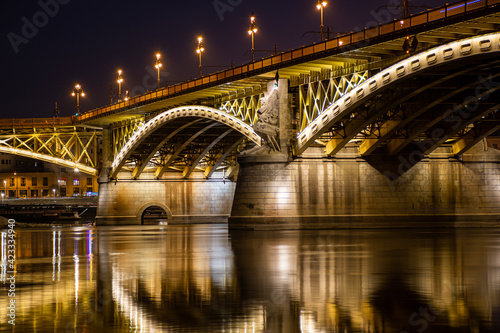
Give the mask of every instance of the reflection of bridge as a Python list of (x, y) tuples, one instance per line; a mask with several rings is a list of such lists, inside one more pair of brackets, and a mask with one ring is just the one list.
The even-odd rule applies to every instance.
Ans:
[[(0, 151), (41, 159), (66, 166), (76, 166), (84, 172), (101, 175), (99, 218), (110, 223), (136, 222), (147, 207), (156, 205), (165, 209), (169, 217), (181, 221), (202, 218), (225, 219), (230, 215), (235, 226), (242, 222), (252, 227), (259, 225), (246, 220), (253, 217), (269, 222), (294, 221), (293, 227), (317, 217), (364, 215), (460, 215), (472, 208), (468, 195), (490, 198), (499, 195), (492, 184), (498, 180), (482, 176), (499, 172), (480, 155), (481, 167), (465, 167), (460, 161), (477, 160), (462, 156), (500, 126), (497, 116), (499, 64), (496, 57), (500, 51), (498, 28), (500, 1), (482, 0), (457, 3), (305, 47), (152, 92), (71, 118), (1, 121)], [(496, 214), (496, 202), (484, 199), (473, 213), (485, 217)], [(412, 55), (405, 54), (402, 47), (407, 37), (418, 39), (418, 48)], [(371, 197), (364, 192), (379, 193), (392, 191), (392, 195)], [(237, 160), (238, 153), (252, 146), (256, 148)], [(224, 182), (238, 173), (238, 185)], [(328, 185), (329, 176), (338, 183)], [(464, 186), (476, 185), (472, 191)]]
[[(18, 327), (29, 327), (32, 322), (48, 331), (87, 326), (91, 331), (102, 332), (123, 327), (128, 330), (175, 332), (210, 328), (214, 331), (266, 332), (400, 332), (423, 327), (424, 314), (418, 310), (425, 309), (437, 320), (429, 320), (427, 332), (497, 332), (498, 318), (495, 311), (499, 305), (498, 246), (488, 231), (463, 229), (453, 232), (427, 233), (404, 230), (385, 232), (342, 230), (338, 231), (266, 233), (231, 232), (229, 237), (225, 228), (194, 226), (190, 227), (169, 227), (165, 230), (145, 229), (139, 234), (133, 229), (122, 228), (37, 231), (22, 231), (23, 247), (18, 248), (16, 256), (23, 272), (17, 275), (16, 306)], [(5, 240), (0, 247), (0, 267), (6, 271), (7, 245)], [(0, 314), (5, 317), (8, 310), (4, 306)], [(53, 311), (54, 315), (46, 316), (47, 311)], [(37, 269), (25, 269), (36, 265)]]

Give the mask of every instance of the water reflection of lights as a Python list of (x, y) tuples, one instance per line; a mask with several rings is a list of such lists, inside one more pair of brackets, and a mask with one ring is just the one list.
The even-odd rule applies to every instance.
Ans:
[(53, 231), (52, 234), (52, 239), (53, 253), (52, 260), (53, 268), (52, 281), (60, 281), (61, 273), (61, 231)]
[(316, 317), (314, 313), (310, 311), (301, 311), (300, 314), (300, 332), (303, 333), (316, 333), (325, 332), (325, 330), (323, 329), (319, 330)]
[(143, 315), (143, 311), (141, 308), (134, 304), (134, 300), (132, 296), (127, 294), (121, 282), (122, 282), (124, 278), (122, 273), (114, 266), (112, 269), (112, 294), (120, 312), (122, 312), (129, 321), (129, 329), (140, 332), (149, 332), (162, 331), (162, 328), (149, 318)]
[(1, 269), (0, 276), (0, 281), (5, 281), (6, 277), (7, 267), (7, 233), (5, 232), (1, 232), (1, 260), (0, 265)]
[[(75, 253), (73, 256), (73, 257), (75, 268), (74, 278), (75, 282), (75, 305), (79, 304), (78, 303), (79, 283), (79, 265), (78, 250), (76, 244), (75, 246)], [(75, 243), (77, 242), (75, 239)]]
[(270, 256), (276, 262), (272, 263), (270, 267), (275, 267), (278, 271), (275, 273), (281, 285), (290, 283), (290, 275), (293, 273), (291, 268), (295, 267), (295, 264), (292, 252), (292, 247), (289, 245), (276, 245), (276, 252), (277, 252), (276, 256)]
[[(159, 323), (150, 317), (147, 312), (137, 305), (134, 298), (123, 283), (128, 275), (118, 269), (115, 264), (112, 268), (112, 292), (113, 298), (118, 307), (118, 310), (127, 318), (129, 330), (137, 332), (178, 332), (178, 328), (174, 327), (168, 327), (168, 324)], [(249, 311), (249, 314), (241, 318), (232, 318), (222, 321), (222, 325), (221, 332), (234, 333), (250, 333), (263, 332), (265, 328), (266, 311), (262, 308), (256, 308)]]
[(93, 275), (93, 231), (91, 230), (87, 230), (87, 276), (87, 280), (91, 280)]
[[(155, 252), (151, 251), (141, 243), (136, 243), (141, 247), (136, 260), (122, 252), (108, 251), (111, 258), (111, 289), (116, 311), (116, 318), (121, 318), (119, 323), (131, 331), (142, 332), (179, 332), (179, 328), (175, 322), (171, 323), (163, 320), (157, 316), (158, 311), (173, 312), (175, 313), (185, 306), (198, 309), (200, 303), (192, 303), (192, 297), (188, 297), (186, 303), (179, 304), (171, 299), (172, 293), (196, 290), (196, 294), (204, 305), (202, 311), (209, 309), (212, 302), (219, 300), (221, 295), (231, 294), (234, 290), (234, 258), (228, 241), (227, 230), (220, 228), (192, 227), (182, 235), (186, 239), (191, 236), (190, 241), (176, 242), (180, 237), (166, 235), (167, 241), (161, 241), (166, 243), (170, 260), (164, 261), (160, 251)], [(222, 314), (211, 318), (211, 331), (248, 333), (263, 332), (266, 327), (266, 311), (263, 305), (250, 305), (241, 314), (235, 315), (228, 309)], [(143, 301), (137, 299), (139, 293), (144, 297), (148, 297), (147, 307)], [(141, 258), (144, 253), (148, 253), (148, 261)], [(178, 273), (189, 271), (189, 277)], [(141, 292), (137, 289), (141, 285)]]
[(6, 232), (2, 232), (1, 235), (1, 259), (2, 263), (6, 261), (7, 261), (7, 234)]

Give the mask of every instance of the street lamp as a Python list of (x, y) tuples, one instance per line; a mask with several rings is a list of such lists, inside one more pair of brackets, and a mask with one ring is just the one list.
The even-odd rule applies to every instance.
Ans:
[(156, 56), (156, 63), (155, 67), (157, 70), (157, 74), (158, 80), (157, 78), (158, 84), (158, 90), (160, 87), (160, 68), (162, 67), (162, 63), (160, 61), (161, 54), (159, 53), (157, 53)]
[(203, 51), (204, 53), (204, 48), (202, 42), (203, 38), (201, 36), (199, 37), (198, 38), (198, 46), (196, 50), (196, 51), (199, 55), (199, 75), (201, 78), (202, 74), (202, 61), (201, 63), (202, 55)]
[(83, 97), (85, 96), (85, 93), (84, 93), (80, 84), (76, 84), (74, 89), (71, 95), (74, 97), (76, 96), (77, 107), (77, 111), (76, 116), (78, 116), (80, 115), (80, 111), (79, 102), (80, 96)]
[(252, 62), (254, 62), (254, 38), (255, 32), (256, 34), (258, 30), (255, 21), (255, 16), (253, 12), (252, 13), (250, 19), (250, 23), (248, 31), (248, 34), (251, 35), (252, 49), (251, 47)]
[(55, 198), (56, 191), (55, 187), (53, 190), (54, 198)]
[(323, 8), (326, 7), (327, 3), (327, 1), (323, 0), (324, 1), (318, 0), (318, 3), (316, 7), (319, 11), (320, 9), (321, 18), (320, 33), (321, 37), (321, 41), (323, 41), (323, 31), (324, 27), (323, 22)]
[(2, 202), (4, 200), (5, 194), (4, 192), (1, 193), (2, 198)]
[(7, 180), (4, 180), (4, 190), (5, 196), (7, 194), (6, 189), (7, 184)]
[(118, 76), (117, 81), (119, 89), (118, 96), (118, 102), (121, 102), (121, 84), (123, 83), (123, 79), (122, 74), (123, 73), (121, 69), (119, 69), (118, 72)]

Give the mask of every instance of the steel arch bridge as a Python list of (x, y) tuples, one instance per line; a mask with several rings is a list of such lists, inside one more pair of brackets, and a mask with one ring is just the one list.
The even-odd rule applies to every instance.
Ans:
[[(110, 175), (114, 176), (121, 170), (129, 170), (137, 178), (145, 171), (155, 171), (158, 177), (168, 168), (182, 171), (186, 177), (196, 168), (210, 175), (221, 165), (234, 165), (236, 152), (241, 149), (246, 136), (236, 130), (224, 135), (218, 124), (195, 137), (209, 119), (200, 120), (177, 133), (156, 151), (162, 141), (154, 136), (164, 131), (169, 136), (169, 126), (184, 126), (186, 119), (178, 119), (155, 132), (140, 132), (151, 118), (179, 106), (197, 105), (201, 108), (218, 110), (229, 118), (233, 116), (250, 126), (258, 120), (257, 112), (268, 82), (272, 80), (279, 69), (280, 78), (289, 79), (289, 103), (295, 128), (289, 131), (293, 142), (293, 155), (298, 156), (313, 145), (326, 147), (326, 154), (334, 157), (343, 147), (356, 145), (360, 156), (383, 155), (399, 155), (417, 144), (422, 154), (428, 154), (440, 146), (451, 146), (453, 154), (459, 155), (485, 136), (497, 129), (496, 109), (498, 37), (496, 32), (500, 24), (500, 0), (479, 0), (453, 3), (417, 14), (407, 19), (393, 21), (265, 58), (171, 86), (166, 86), (132, 99), (89, 111), (77, 117), (37, 119), (26, 123), (24, 119), (0, 120), (0, 151), (48, 161), (67, 167), (75, 167), (90, 174), (108, 175), (109, 164), (114, 163)], [(418, 54), (407, 58), (401, 47), (408, 36), (418, 36)], [(100, 141), (110, 147), (109, 152), (99, 155)], [(141, 133), (141, 143), (130, 141), (138, 138)]]
[(365, 157), (375, 153), (387, 155), (403, 154), (410, 149), (414, 153), (416, 148), (420, 155), (427, 155), (443, 144), (451, 145), (451, 153), (457, 155), (462, 154), (482, 139), (500, 128), (500, 120), (497, 112), (500, 106), (499, 94), (500, 82), (494, 82), (500, 75), (500, 62), (496, 58), (500, 51), (500, 33), (496, 33), (462, 40), (439, 46), (412, 56), (383, 70), (362, 83), (331, 105), (312, 122), (298, 135), (294, 150), (295, 155), (300, 155), (310, 146), (318, 143), (325, 146), (325, 153), (332, 157), (347, 145), (356, 143), (360, 155)]
[(137, 179), (146, 168), (154, 169), (155, 178), (160, 178), (168, 168), (182, 170), (184, 179), (189, 177), (196, 167), (204, 168), (205, 177), (209, 178), (217, 168), (227, 161), (239, 148), (246, 140), (260, 146), (262, 141), (261, 137), (247, 124), (238, 118), (223, 111), (203, 106), (184, 106), (165, 111), (157, 115), (138, 129), (115, 157), (111, 167), (110, 178), (114, 179), (122, 169), (132, 170), (132, 177)]

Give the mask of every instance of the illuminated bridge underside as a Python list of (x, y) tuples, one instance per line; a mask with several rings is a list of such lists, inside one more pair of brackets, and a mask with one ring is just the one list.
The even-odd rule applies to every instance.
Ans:
[(251, 127), (239, 119), (224, 112), (212, 108), (200, 106), (188, 106), (173, 109), (161, 113), (142, 126), (130, 139), (118, 154), (112, 164), (110, 178), (115, 179), (119, 171), (123, 169), (132, 171), (132, 177), (137, 178), (145, 171), (154, 171), (155, 177), (159, 178), (169, 169), (181, 171), (184, 178), (189, 177), (196, 168), (205, 172), (205, 177), (210, 177), (218, 168), (236, 165), (236, 155), (243, 147), (245, 140), (260, 146), (262, 139), (255, 133)]
[(19, 128), (15, 130), (2, 130), (0, 136), (0, 152), (27, 157), (56, 164), (64, 167), (73, 168), (77, 168), (82, 172), (93, 175), (98, 175), (98, 156), (97, 147), (100, 133), (93, 130), (87, 131), (87, 129), (80, 127), (63, 127), (53, 128)]
[(459, 41), (434, 48), (411, 57), (380, 72), (364, 82), (329, 107), (299, 134), (295, 147), (295, 154), (300, 155), (312, 144), (319, 143), (325, 146), (326, 155), (334, 155), (349, 143), (357, 143), (360, 156), (366, 156), (376, 152), (380, 154), (398, 154), (410, 150), (415, 151), (415, 143), (422, 155), (429, 154), (438, 147), (444, 145), (451, 146), (451, 153), (458, 155), (463, 153), (483, 138), (500, 127), (500, 120), (497, 115), (500, 100), (499, 96), (500, 84), (494, 83), (500, 80), (500, 62), (496, 58), (500, 52), (499, 33)]

